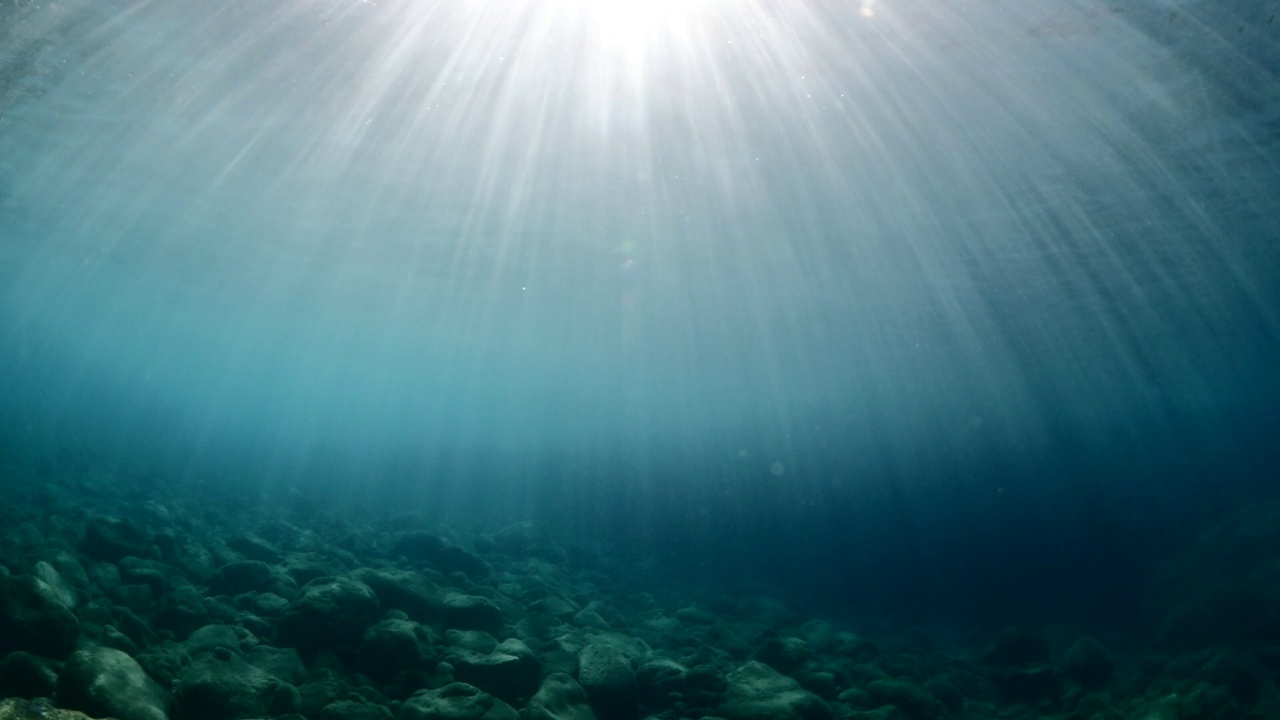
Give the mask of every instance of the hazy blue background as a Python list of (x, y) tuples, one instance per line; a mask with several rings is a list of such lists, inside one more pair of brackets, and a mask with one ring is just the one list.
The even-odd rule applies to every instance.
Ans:
[(151, 492), (221, 490), (285, 508), (328, 503), (420, 510), (441, 521), (482, 530), (534, 517), (718, 582), (757, 581), (819, 599), (835, 611), (889, 607), (923, 616), (994, 621), (1061, 614), (1115, 620), (1130, 617), (1151, 563), (1226, 510), (1274, 494), (1280, 458), (1280, 92), (1277, 2), (965, 2), (655, 3), (657, 17), (588, 0), (429, 2), (171, 2), (62, 3), (2, 12), (0, 79), (0, 448), (8, 464)]

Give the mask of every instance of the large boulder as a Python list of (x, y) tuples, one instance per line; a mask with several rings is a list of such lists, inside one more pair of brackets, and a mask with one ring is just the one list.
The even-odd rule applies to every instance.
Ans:
[(526, 720), (597, 720), (584, 689), (569, 675), (562, 673), (554, 673), (545, 678), (537, 694), (530, 700), (526, 713)]
[(58, 676), (54, 661), (27, 652), (19, 651), (8, 654), (0, 660), (0, 697), (35, 698), (53, 696)]
[(128, 520), (108, 517), (94, 517), (87, 522), (81, 549), (85, 555), (92, 559), (107, 562), (117, 562), (127, 556), (145, 557), (149, 555), (155, 536)]
[(522, 642), (516, 639), (508, 639), (487, 654), (461, 648), (451, 649), (444, 660), (454, 667), (454, 677), (459, 681), (476, 686), (509, 702), (519, 702), (527, 698), (536, 690), (541, 665), (535, 654)]
[(177, 682), (174, 691), (175, 714), (182, 720), (243, 720), (298, 712), (300, 708), (300, 697), (297, 689), (262, 670), (251, 665), (225, 649), (194, 660)]
[(406, 570), (386, 569), (364, 569), (354, 572), (351, 577), (365, 583), (374, 590), (385, 610), (401, 610), (414, 619), (425, 622), (434, 622), (440, 618), (442, 610), (444, 594), (437, 585), (421, 573)]
[(385, 619), (370, 627), (364, 632), (359, 649), (359, 668), (374, 679), (389, 680), (400, 672), (417, 669), (431, 656), (431, 642), (429, 634), (423, 626), (410, 620), (390, 618)]
[(827, 720), (832, 717), (831, 710), (819, 697), (801, 687), (797, 681), (781, 674), (761, 662), (751, 660), (727, 676), (728, 685), (717, 713), (728, 720)]
[(582, 649), (578, 657), (578, 682), (586, 693), (593, 707), (607, 717), (629, 717), (634, 715), (638, 696), (638, 687), (634, 670), (630, 660), (622, 650), (612, 644), (592, 643)]
[(502, 635), (503, 620), (500, 608), (486, 598), (458, 593), (449, 593), (443, 600), (444, 621), (448, 627), (465, 630), (480, 630), (495, 636)]
[(75, 652), (67, 662), (57, 680), (56, 698), (59, 705), (98, 717), (109, 717), (121, 720), (167, 720), (168, 694), (132, 657), (122, 651), (110, 648), (98, 647)]
[(0, 657), (12, 651), (26, 651), (56, 659), (63, 659), (74, 651), (79, 631), (79, 623), (69, 608), (60, 601), (58, 592), (44, 581), (29, 575), (0, 576)]
[(278, 630), (283, 644), (306, 650), (314, 650), (341, 645), (355, 646), (360, 640), (365, 629), (375, 621), (380, 611), (379, 599), (368, 585), (349, 577), (317, 579), (303, 587), (301, 596), (290, 604), (280, 615)]
[(419, 691), (402, 704), (397, 720), (517, 720), (521, 717), (511, 706), (471, 685), (455, 682), (439, 689)]

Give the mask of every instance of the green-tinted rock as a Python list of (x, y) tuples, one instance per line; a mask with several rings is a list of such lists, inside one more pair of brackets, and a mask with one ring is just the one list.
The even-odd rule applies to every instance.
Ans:
[(163, 688), (130, 656), (116, 649), (99, 647), (74, 653), (67, 662), (58, 678), (56, 695), (59, 705), (96, 716), (117, 718), (121, 720), (166, 720), (169, 698)]
[(471, 685), (455, 682), (438, 689), (420, 691), (404, 702), (397, 716), (398, 720), (517, 720), (520, 716), (511, 706)]
[(59, 601), (57, 592), (43, 581), (33, 576), (0, 576), (0, 656), (13, 651), (26, 651), (56, 659), (64, 658), (74, 650), (79, 632), (79, 624), (74, 614)]
[(280, 615), (278, 627), (282, 644), (310, 651), (345, 644), (356, 646), (366, 628), (375, 621), (380, 611), (379, 599), (368, 585), (348, 577), (318, 579), (304, 586), (301, 596), (287, 607)]
[(51, 697), (54, 693), (57, 680), (57, 674), (52, 661), (30, 653), (19, 651), (9, 654), (0, 660), (0, 696), (7, 697), (26, 698)]
[(585, 690), (570, 676), (563, 673), (554, 673), (545, 678), (539, 690), (529, 703), (526, 713), (526, 720), (596, 720)]
[(1098, 641), (1088, 636), (1075, 642), (1063, 657), (1061, 663), (1063, 676), (1075, 681), (1087, 690), (1096, 690), (1106, 685), (1114, 674), (1115, 664), (1110, 655)]
[(805, 690), (794, 680), (779, 673), (763, 663), (751, 660), (727, 676), (728, 686), (717, 712), (728, 720), (826, 720), (832, 717), (831, 711), (823, 701), (812, 693)]
[(179, 680), (174, 691), (174, 706), (179, 720), (242, 720), (298, 712), (301, 706), (300, 694), (294, 687), (247, 663), (238, 657), (224, 650), (214, 654), (195, 659)]

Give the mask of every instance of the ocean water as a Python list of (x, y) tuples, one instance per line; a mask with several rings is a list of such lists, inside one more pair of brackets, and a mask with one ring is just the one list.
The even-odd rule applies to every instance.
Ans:
[(1277, 499), (1280, 443), (1280, 4), (1266, 0), (728, 2), (303, 0), (256, 2), (58, 0), (0, 4), (0, 469), (11, 488), (62, 487), (136, 502), (223, 502), (263, 516), (415, 517), (419, 526), (482, 535), (524, 521), (591, 545), (606, 561), (698, 588), (771, 594), (835, 621), (872, 617), (958, 628), (1063, 623), (1121, 631), (1149, 628), (1156, 570), (1229, 518)]

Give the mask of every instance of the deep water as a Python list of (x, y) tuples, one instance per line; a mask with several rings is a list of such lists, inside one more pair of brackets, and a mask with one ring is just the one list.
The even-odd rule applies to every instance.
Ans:
[[(0, 479), (8, 504), (0, 562), (19, 578), (55, 548), (84, 558), (86, 598), (104, 594), (158, 628), (157, 607), (102, 591), (127, 555), (95, 557), (83, 538), (105, 517), (124, 517), (149, 537), (189, 539), (201, 552), (152, 548), (155, 560), (216, 598), (215, 564), (264, 560), (243, 549), (245, 533), (274, 543), (265, 559), (301, 599), (308, 576), (299, 556), (333, 553), (335, 576), (410, 567), (478, 596), (529, 599), (466, 568), (453, 578), (437, 556), (403, 559), (406, 532), (439, 535), (534, 595), (524, 552), (561, 567), (556, 593), (579, 581), (609, 589), (620, 633), (660, 610), (646, 590), (674, 607), (716, 608), (756, 645), (726, 645), (706, 674), (729, 678), (729, 662), (764, 658), (809, 618), (879, 639), (882, 669), (900, 680), (891, 652), (919, 651), (932, 674), (963, 651), (996, 669), (986, 680), (1007, 691), (990, 643), (1009, 628), (1053, 640), (1056, 656), (1085, 634), (1103, 638), (1130, 674), (1105, 700), (1114, 715), (1085, 715), (1075, 694), (1021, 696), (959, 685), (970, 701), (1063, 717), (1175, 717), (1152, 698), (1231, 687), (1234, 717), (1265, 717), (1280, 680), (1276, 516), (1280, 471), (1280, 8), (1271, 1), (996, 2), (690, 3), (643, 13), (599, 2), (149, 2), (0, 4)], [(370, 680), (387, 711), (445, 676)], [(552, 667), (555, 650), (504, 606), (495, 639), (518, 636)], [(726, 709), (727, 699), (690, 692), (683, 705), (638, 705), (655, 718)], [(308, 679), (354, 672), (353, 645), (317, 661), (301, 643)], [(1263, 690), (1223, 679), (1222, 659), (1184, 661), (1228, 646)], [(286, 648), (294, 624), (262, 618), (228, 623)], [(836, 718), (896, 703), (831, 693)], [(79, 609), (83, 642), (109, 645), (100, 617)], [(805, 672), (860, 655), (832, 643)], [(133, 637), (138, 658), (184, 636)], [(786, 622), (750, 604), (765, 595), (791, 608)], [(445, 644), (440, 616), (408, 614)], [(274, 716), (330, 717), (305, 704)], [(628, 717), (624, 712), (593, 696), (597, 715)], [(837, 671), (841, 691), (861, 675)], [(520, 711), (530, 692), (504, 697)]]

